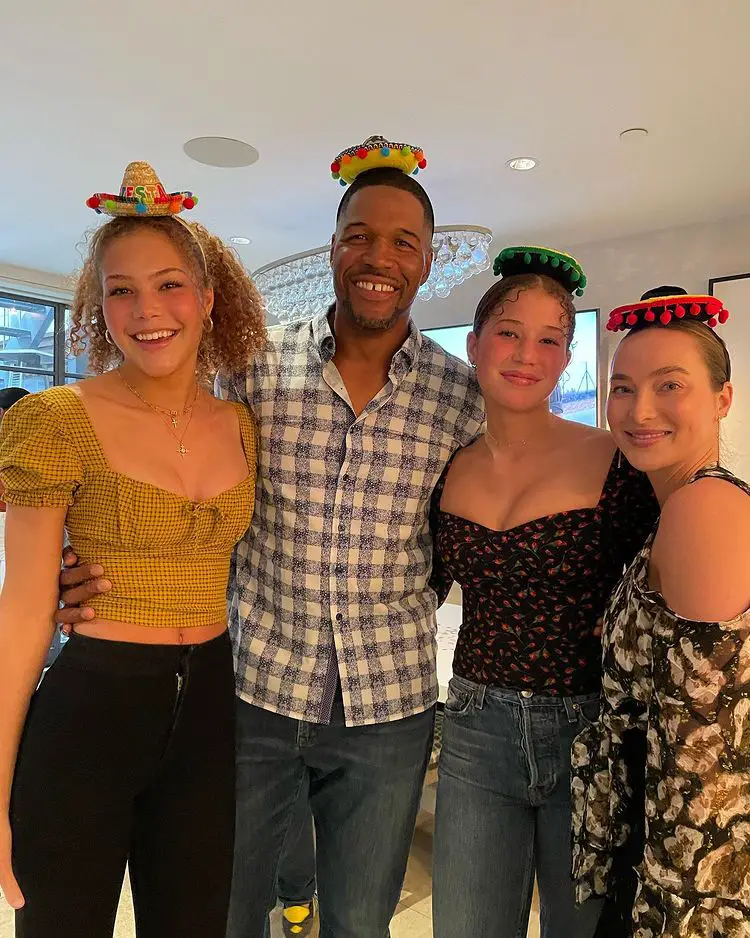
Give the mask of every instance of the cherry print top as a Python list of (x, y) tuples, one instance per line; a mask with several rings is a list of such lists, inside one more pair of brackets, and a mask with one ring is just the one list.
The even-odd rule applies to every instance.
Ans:
[(613, 589), (644, 543), (658, 518), (658, 504), (646, 475), (634, 470), (618, 451), (613, 459), (597, 506), (560, 512), (500, 532), (441, 510), (440, 501), (452, 459), (439, 480), (433, 496), (431, 517), (435, 541), (432, 584), (442, 603), (455, 580), (463, 590), (463, 617), (454, 658), (453, 673), (480, 684), (566, 696), (597, 692), (601, 679), (601, 642), (595, 633)]

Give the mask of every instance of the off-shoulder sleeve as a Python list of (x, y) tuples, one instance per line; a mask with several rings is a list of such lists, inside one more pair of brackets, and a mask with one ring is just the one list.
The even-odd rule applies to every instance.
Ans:
[(41, 393), (27, 396), (18, 401), (6, 414), (0, 426), (0, 483), (3, 488), (3, 499), (7, 504), (32, 507), (66, 507), (73, 503), (75, 494), (82, 481), (83, 471), (79, 453), (66, 433), (63, 422)]

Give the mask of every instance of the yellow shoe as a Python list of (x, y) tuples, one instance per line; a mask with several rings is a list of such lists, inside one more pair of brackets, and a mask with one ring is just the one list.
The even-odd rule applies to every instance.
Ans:
[(315, 903), (313, 899), (310, 903), (285, 907), (282, 916), (282, 922), (284, 938), (307, 938), (311, 933), (315, 918)]

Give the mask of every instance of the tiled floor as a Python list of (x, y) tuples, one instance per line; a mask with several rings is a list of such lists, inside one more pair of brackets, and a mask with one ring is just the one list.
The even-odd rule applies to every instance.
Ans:
[[(391, 927), (391, 938), (432, 938), (431, 909), (432, 902), (430, 873), (432, 856), (432, 842), (435, 781), (432, 771), (425, 789), (422, 808), (418, 822), (400, 902)], [(132, 906), (129, 889), (126, 882), (114, 938), (135, 938), (132, 923)], [(0, 910), (0, 938), (13, 938), (12, 916), (9, 911)], [(539, 934), (536, 896), (535, 895), (532, 921), (529, 932), (529, 938), (538, 938)], [(272, 918), (272, 938), (282, 938), (278, 913)], [(313, 937), (318, 938), (316, 930)]]

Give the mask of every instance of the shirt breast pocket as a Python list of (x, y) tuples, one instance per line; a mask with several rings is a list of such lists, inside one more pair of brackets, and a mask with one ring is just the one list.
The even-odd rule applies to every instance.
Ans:
[(369, 480), (378, 491), (377, 501), (402, 525), (409, 525), (415, 533), (421, 530), (426, 520), (430, 500), (435, 487), (455, 447), (454, 439), (443, 435), (429, 440), (410, 433), (405, 433), (398, 437), (390, 436), (385, 438), (381, 446), (376, 448), (373, 454)]

